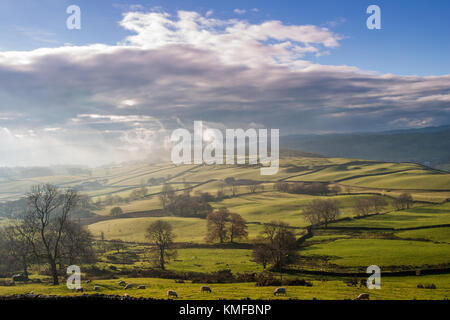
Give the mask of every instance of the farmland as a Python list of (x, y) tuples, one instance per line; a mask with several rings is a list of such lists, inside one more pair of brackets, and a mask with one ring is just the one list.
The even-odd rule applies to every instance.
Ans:
[[(146, 285), (146, 290), (131, 289), (127, 294), (145, 297), (164, 298), (167, 289), (175, 289), (183, 299), (259, 298), (272, 299), (273, 286), (258, 287), (252, 279), (243, 282), (239, 275), (260, 273), (265, 269), (252, 258), (252, 244), (260, 237), (265, 225), (274, 221), (287, 223), (298, 240), (299, 261), (286, 266), (283, 271), (273, 272), (273, 276), (287, 279), (302, 278), (312, 282), (313, 287), (289, 286), (287, 298), (306, 299), (347, 299), (367, 290), (350, 286), (345, 282), (355, 271), (359, 278), (369, 265), (378, 265), (386, 275), (382, 281), (382, 290), (369, 291), (373, 299), (440, 299), (450, 295), (450, 277), (446, 273), (450, 265), (450, 191), (450, 174), (413, 163), (388, 163), (351, 159), (282, 157), (278, 174), (271, 176), (260, 176), (258, 166), (210, 166), (137, 163), (90, 169), (89, 173), (6, 179), (0, 180), (0, 200), (19, 199), (33, 184), (47, 182), (63, 187), (76, 187), (80, 193), (90, 196), (95, 206), (89, 209), (90, 215), (79, 220), (93, 235), (99, 259), (94, 265), (81, 266), (90, 270), (83, 276), (93, 280), (91, 284), (85, 286), (88, 291), (95, 285), (100, 286), (102, 293), (123, 294), (123, 289), (117, 285), (120, 280)], [(214, 210), (224, 207), (245, 219), (249, 237), (233, 243), (207, 243), (207, 223), (205, 217), (191, 217), (175, 216), (163, 209), (160, 198), (164, 183), (171, 186), (177, 195), (188, 191), (193, 197), (206, 193), (212, 195), (209, 203)], [(157, 276), (148, 256), (150, 244), (146, 235), (148, 227), (159, 219), (172, 225), (177, 256), (167, 262), (167, 273)], [(317, 199), (335, 201), (339, 207), (338, 218), (327, 226), (323, 225), (308, 231), (310, 224), (303, 213), (308, 204)], [(32, 276), (44, 279), (42, 284), (18, 284), (12, 287), (0, 286), (0, 295), (30, 292), (64, 295), (75, 294), (62, 285), (54, 287), (47, 284), (41, 268), (32, 268)], [(172, 278), (183, 277), (188, 273), (206, 277), (227, 269), (237, 280), (230, 283), (212, 283), (213, 293), (207, 296), (199, 292), (200, 282), (194, 283), (188, 278), (184, 284), (176, 283)], [(317, 182), (326, 184), (334, 191), (324, 194), (282, 192), (276, 185), (280, 183), (310, 185)], [(357, 216), (354, 209), (357, 202), (371, 199), (375, 194), (385, 200), (383, 210), (363, 217)], [(410, 208), (398, 209), (394, 201), (404, 192), (411, 194), (414, 202)], [(412, 275), (396, 276), (395, 272), (411, 272), (428, 269), (442, 270), (442, 274), (416, 276)], [(420, 284), (433, 283), (437, 289), (421, 289), (416, 286)], [(115, 249), (109, 245), (118, 240), (123, 241), (123, 247)], [(5, 216), (0, 225), (10, 224), (14, 219)], [(112, 216), (111, 209), (121, 207), (121, 214)], [(336, 272), (340, 275), (328, 276), (326, 272)], [(257, 184), (258, 188), (252, 189), (251, 184)], [(236, 184), (229, 184), (231, 177)]]

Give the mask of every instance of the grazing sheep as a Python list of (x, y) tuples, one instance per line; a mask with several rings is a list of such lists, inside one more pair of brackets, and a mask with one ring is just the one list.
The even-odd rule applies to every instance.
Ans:
[(283, 294), (286, 295), (286, 288), (282, 287), (278, 287), (280, 288), (276, 288), (273, 293), (275, 295), (279, 294)]
[(210, 287), (208, 286), (202, 286), (201, 288), (201, 292), (207, 292), (211, 293), (212, 291)]
[(98, 286), (94, 286), (93, 289), (95, 291), (100, 291), (100, 287)]
[(168, 290), (167, 294), (168, 296), (169, 299), (171, 296), (178, 298), (178, 296), (176, 292), (177, 291), (172, 290)]
[(370, 298), (369, 299), (369, 294), (367, 293), (362, 293), (361, 295), (360, 293), (356, 299), (357, 300), (369, 300)]
[(127, 284), (124, 288), (125, 290), (130, 289), (131, 289), (135, 286), (132, 284)]
[(139, 289), (146, 289), (146, 286), (144, 285), (140, 285), (136, 288)]

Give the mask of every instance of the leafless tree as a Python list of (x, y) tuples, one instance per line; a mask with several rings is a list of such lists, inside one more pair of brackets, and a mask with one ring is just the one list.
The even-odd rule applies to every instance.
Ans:
[(243, 239), (248, 238), (248, 235), (246, 221), (242, 216), (237, 213), (235, 213), (231, 212), (229, 216), (229, 234), (230, 242), (234, 242), (234, 240), (239, 239)]
[[(49, 265), (53, 280), (54, 285), (59, 285), (57, 264), (61, 257), (62, 252), (61, 247), (65, 228), (69, 222), (71, 213), (76, 206), (78, 201), (78, 195), (76, 191), (72, 189), (68, 189), (64, 191), (59, 190), (56, 186), (48, 184), (33, 186), (31, 192), (27, 195), (28, 205), (28, 209), (24, 217), (24, 228), (28, 229), (27, 236), (30, 244), (38, 257), (43, 256)], [(35, 240), (37, 236), (40, 240), (42, 246), (38, 246)]]
[(230, 213), (227, 208), (223, 207), (215, 211), (210, 213), (207, 217), (207, 230), (206, 241), (212, 242), (218, 239), (220, 243), (222, 243), (229, 238), (229, 231), (227, 227), (227, 223), (229, 219)]
[(255, 245), (253, 249), (253, 256), (255, 260), (264, 265), (270, 263), (274, 270), (280, 270), (285, 266), (298, 260), (298, 256), (296, 238), (288, 224), (281, 222), (273, 221), (270, 223), (265, 225), (259, 241)]
[(252, 254), (253, 261), (257, 263), (262, 265), (265, 270), (267, 266), (270, 263), (271, 259), (271, 254), (270, 249), (267, 244), (264, 243), (264, 240), (260, 239), (255, 243), (253, 247)]
[(371, 205), (371, 201), (368, 199), (357, 199), (355, 202), (354, 207), (353, 209), (356, 216), (366, 216), (370, 213)]
[(166, 261), (176, 256), (176, 251), (172, 249), (173, 241), (175, 237), (173, 233), (171, 224), (165, 221), (157, 220), (150, 225), (147, 230), (146, 237), (155, 245), (151, 252), (152, 254), (152, 260), (163, 270), (165, 270)]
[(384, 210), (387, 205), (387, 201), (381, 196), (373, 196), (370, 200), (372, 206), (375, 212), (375, 213), (379, 213), (383, 210)]
[(410, 193), (406, 192), (405, 192), (401, 194), (400, 195), (400, 196), (394, 200), (394, 206), (395, 206), (397, 210), (410, 209), (408, 208), (412, 207), (414, 201)]
[(159, 196), (160, 201), (164, 211), (165, 210), (166, 210), (171, 200), (174, 197), (175, 193), (171, 185), (165, 183), (162, 188), (162, 190)]
[(20, 268), (27, 279), (28, 277), (28, 268), (30, 267), (31, 263), (36, 261), (32, 248), (25, 233), (26, 231), (23, 225), (22, 225), (17, 222), (12, 225), (0, 229), (0, 246), (3, 251), (5, 256), (1, 259), (3, 263), (8, 263), (8, 269), (13, 270), (16, 268)]
[(327, 227), (330, 222), (336, 219), (339, 213), (339, 209), (337, 200), (332, 199), (316, 199), (309, 203), (303, 211), (304, 217), (309, 221), (312, 226), (323, 223)]

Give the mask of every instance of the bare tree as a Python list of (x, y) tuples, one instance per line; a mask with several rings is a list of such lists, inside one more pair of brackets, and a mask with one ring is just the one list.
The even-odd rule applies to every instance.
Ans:
[(49, 265), (53, 280), (54, 285), (59, 285), (57, 264), (61, 257), (61, 246), (64, 230), (69, 221), (72, 210), (76, 207), (78, 200), (78, 195), (76, 191), (71, 188), (61, 192), (55, 185), (46, 184), (32, 187), (31, 192), (27, 195), (28, 205), (28, 209), (24, 217), (24, 226), (28, 231), (27, 236), (29, 240), (33, 240), (38, 237), (43, 246), (37, 246), (35, 241), (29, 241), (36, 255), (44, 257)]
[(323, 223), (327, 227), (330, 222), (336, 219), (339, 213), (338, 201), (331, 199), (322, 200), (324, 199), (316, 199), (309, 203), (303, 211), (304, 217), (312, 224), (310, 225), (315, 225)]
[(231, 212), (229, 216), (229, 234), (230, 242), (234, 242), (235, 239), (243, 239), (248, 238), (248, 235), (246, 221), (242, 216), (237, 213), (235, 213)]
[(94, 263), (96, 259), (95, 251), (92, 246), (94, 239), (91, 233), (85, 228), (78, 223), (72, 221), (68, 221), (64, 228), (63, 239), (61, 249), (61, 263), (66, 263), (64, 264), (70, 265), (82, 263)]
[(253, 261), (257, 263), (262, 265), (265, 270), (267, 266), (270, 263), (271, 259), (271, 254), (270, 249), (268, 245), (263, 242), (265, 241), (261, 239), (253, 245), (252, 255)]
[(251, 194), (252, 193), (256, 193), (257, 189), (258, 191), (259, 183), (256, 181), (252, 181), (248, 183), (248, 188)]
[(13, 270), (16, 268), (20, 268), (22, 271), (24, 276), (28, 279), (28, 269), (31, 263), (36, 260), (33, 258), (35, 257), (31, 246), (27, 239), (26, 232), (24, 226), (18, 223), (13, 224), (15, 225), (5, 227), (0, 230), (0, 245), (4, 251), (5, 255), (1, 262), (7, 262), (9, 266), (8, 267)]
[(410, 209), (408, 208), (412, 207), (414, 201), (410, 193), (406, 192), (405, 192), (401, 194), (400, 195), (397, 199), (394, 200), (394, 206), (395, 206), (397, 210)]
[(288, 224), (281, 222), (272, 221), (271, 223), (265, 225), (259, 243), (255, 244), (253, 251), (253, 257), (264, 266), (269, 262), (272, 266), (274, 270), (280, 270), (285, 266), (298, 260), (298, 256), (296, 238)]
[(146, 236), (155, 246), (152, 251), (152, 257), (155, 264), (159, 266), (163, 270), (165, 270), (165, 265), (166, 261), (176, 256), (176, 251), (172, 249), (173, 241), (175, 237), (172, 231), (172, 227), (170, 223), (161, 220), (157, 220), (150, 225), (147, 230)]
[(227, 227), (227, 223), (229, 219), (230, 213), (227, 208), (223, 207), (218, 210), (210, 213), (207, 217), (207, 230), (206, 241), (212, 242), (218, 239), (221, 244), (229, 237), (229, 231)]
[(356, 216), (366, 216), (370, 213), (371, 205), (371, 201), (368, 199), (357, 199), (355, 202), (354, 207), (353, 209)]
[(165, 210), (166, 210), (171, 200), (174, 197), (175, 193), (171, 185), (165, 183), (162, 188), (162, 190), (159, 196), (160, 201), (164, 211)]
[(372, 205), (375, 212), (375, 213), (379, 213), (383, 210), (384, 210), (387, 205), (387, 201), (381, 196), (374, 196), (370, 199), (371, 205)]

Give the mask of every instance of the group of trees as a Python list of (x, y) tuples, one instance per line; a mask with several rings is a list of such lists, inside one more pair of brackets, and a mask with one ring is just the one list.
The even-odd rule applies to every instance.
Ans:
[(77, 263), (91, 262), (95, 260), (95, 253), (92, 247), (93, 238), (89, 232), (70, 218), (78, 204), (80, 197), (74, 189), (61, 190), (50, 184), (34, 186), (26, 198), (28, 206), (26, 210), (14, 224), (0, 230), (0, 260), (2, 264), (7, 263), (3, 267), (9, 270), (16, 270), (19, 266), (26, 277), (28, 273), (28, 269), (31, 264), (46, 264), (53, 279), (55, 285), (59, 283), (58, 276), (58, 271), (65, 266)]
[(328, 223), (335, 220), (339, 213), (339, 209), (338, 202), (333, 199), (315, 199), (306, 205), (305, 209), (303, 210), (303, 214), (306, 220), (312, 225), (324, 224), (327, 228)]
[(394, 200), (393, 204), (396, 209), (399, 210), (408, 209), (412, 207), (414, 201), (410, 193), (406, 192), (401, 194), (400, 195), (400, 196)]
[(275, 184), (275, 188), (277, 191), (298, 194), (324, 195), (331, 193), (338, 193), (340, 190), (338, 186), (334, 186), (334, 187), (330, 189), (327, 183), (315, 182), (311, 183), (297, 182), (292, 183), (284, 182), (279, 182)]
[[(271, 265), (274, 270), (279, 270), (288, 264), (295, 263), (298, 259), (296, 238), (290, 226), (282, 222), (272, 222), (265, 225), (260, 237), (255, 242), (253, 246), (252, 256), (254, 261), (263, 265), (264, 268)], [(218, 241), (222, 243), (228, 240), (232, 242), (237, 239), (243, 239), (248, 237), (246, 222), (239, 214), (230, 212), (226, 208), (222, 208), (209, 214), (207, 222), (207, 241)], [(177, 253), (174, 247), (174, 240), (175, 236), (171, 224), (165, 221), (157, 220), (150, 225), (146, 232), (146, 236), (150, 241), (152, 246), (150, 249), (150, 259), (154, 266), (158, 267), (164, 270), (168, 261), (176, 257)]]
[(230, 212), (227, 208), (223, 207), (207, 215), (207, 230), (206, 241), (211, 242), (219, 240), (220, 243), (224, 243), (226, 241), (233, 242), (239, 239), (246, 239), (248, 236), (246, 221), (238, 213)]
[(383, 197), (379, 196), (373, 196), (369, 198), (365, 198), (357, 199), (355, 202), (353, 210), (354, 210), (355, 215), (359, 217), (362, 216), (366, 216), (370, 214), (371, 213), (379, 213), (386, 207), (387, 203), (387, 202)]
[(207, 193), (201, 193), (195, 196), (191, 195), (191, 189), (187, 186), (181, 194), (177, 194), (170, 184), (164, 184), (161, 193), (159, 194), (159, 198), (164, 211), (170, 215), (184, 217), (194, 217), (205, 218), (213, 209), (209, 202), (215, 199), (214, 197)]

